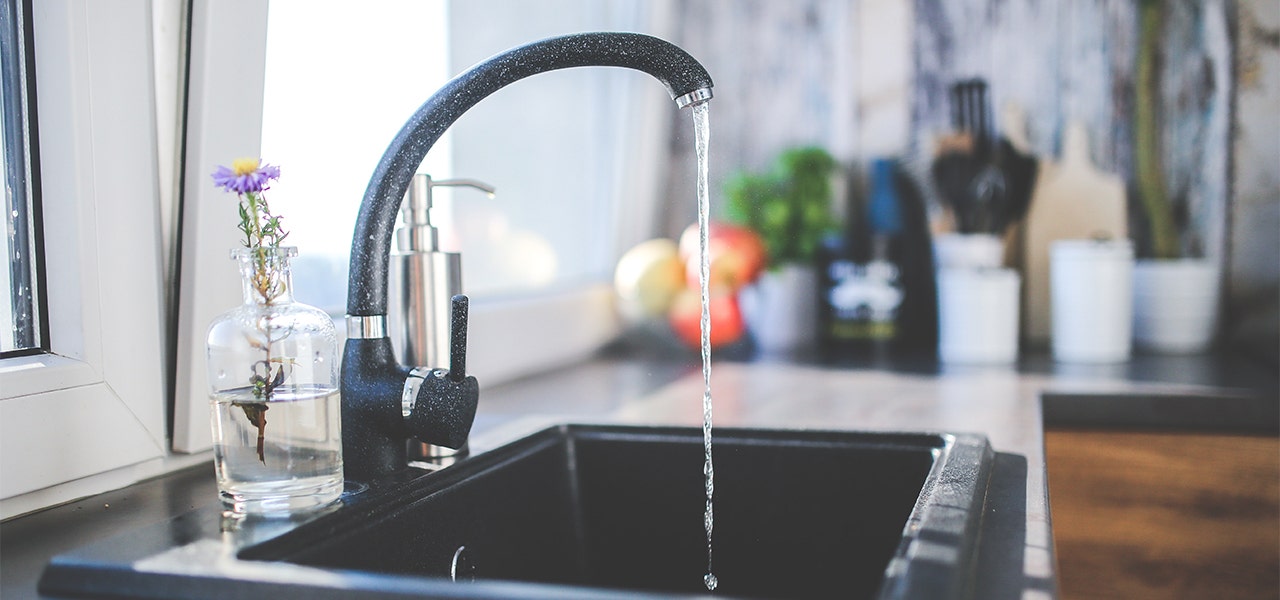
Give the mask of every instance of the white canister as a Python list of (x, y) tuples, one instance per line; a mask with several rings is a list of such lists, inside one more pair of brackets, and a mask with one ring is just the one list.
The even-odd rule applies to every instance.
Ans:
[(1016, 361), (1018, 350), (1019, 297), (1020, 277), (1016, 271), (1009, 269), (944, 268), (938, 271), (939, 340), (938, 353), (940, 360), (947, 363), (980, 364), (1010, 364)]
[(1055, 359), (1063, 362), (1114, 363), (1127, 361), (1131, 354), (1133, 246), (1129, 240), (1061, 240), (1051, 243), (1050, 272), (1052, 331), (1052, 346)]

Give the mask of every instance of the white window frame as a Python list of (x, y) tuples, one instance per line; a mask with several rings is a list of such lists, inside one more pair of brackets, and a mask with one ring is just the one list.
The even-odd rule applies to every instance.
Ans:
[[(226, 259), (228, 249), (236, 245), (234, 211), (228, 209), (226, 197), (209, 184), (208, 175), (217, 163), (258, 152), (261, 142), (262, 92), (265, 77), (267, 4), (252, 0), (194, 0), (192, 10), (182, 256), (173, 450), (181, 452), (199, 452), (211, 446), (207, 409), (207, 378), (204, 367), (204, 335), (207, 324), (218, 314), (239, 302), (237, 275)], [(584, 359), (617, 336), (622, 329), (614, 310), (612, 286), (607, 280), (527, 296), (473, 301), (469, 332), (468, 371), (480, 378), (482, 388)], [(620, 239), (637, 242), (642, 236), (623, 226), (636, 224), (618, 222)], [(664, 145), (650, 141), (644, 145), (649, 152), (659, 152)], [(631, 196), (621, 206), (635, 211)]]
[(56, 503), (126, 485), (161, 469), (167, 453), (162, 246), (160, 228), (156, 130), (152, 72), (151, 15), (148, 3), (105, 3), (86, 0), (39, 0), (33, 7), (37, 110), (51, 353), (3, 360), (0, 369), (0, 519)]

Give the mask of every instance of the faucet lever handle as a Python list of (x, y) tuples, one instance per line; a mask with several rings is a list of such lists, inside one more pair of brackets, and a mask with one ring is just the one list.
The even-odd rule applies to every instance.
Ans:
[(415, 380), (418, 385), (416, 391), (406, 387), (404, 394), (413, 394), (414, 402), (405, 409), (405, 424), (408, 432), (422, 442), (457, 449), (465, 444), (474, 419), (478, 404), (479, 390), (476, 378), (467, 376), (465, 371), (466, 339), (469, 300), (467, 296), (459, 294), (451, 297), (450, 367), (447, 373), (439, 369), (432, 370), (430, 376), (420, 376)]
[(469, 306), (469, 298), (465, 295), (460, 294), (451, 297), (450, 352), (450, 365), (448, 378), (455, 382), (462, 382), (466, 376), (466, 349)]

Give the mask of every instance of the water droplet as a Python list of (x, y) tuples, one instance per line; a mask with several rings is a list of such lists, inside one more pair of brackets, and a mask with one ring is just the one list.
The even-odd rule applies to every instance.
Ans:
[(217, 379), (222, 380), (226, 378), (226, 371), (221, 369), (217, 372)]
[(711, 573), (707, 573), (704, 577), (704, 582), (706, 586), (709, 591), (713, 591), (717, 588), (718, 584), (718, 580), (715, 575)]
[(324, 362), (324, 358), (322, 354), (320, 352), (316, 352), (314, 356), (314, 361), (316, 364), (320, 364)]

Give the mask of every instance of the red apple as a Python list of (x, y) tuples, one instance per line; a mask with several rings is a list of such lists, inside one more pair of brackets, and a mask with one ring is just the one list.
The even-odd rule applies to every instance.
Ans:
[[(745, 325), (736, 295), (733, 291), (725, 288), (718, 287), (711, 290), (709, 302), (710, 320), (710, 333), (709, 340), (713, 349), (739, 340), (745, 334)], [(691, 348), (697, 349), (701, 347), (701, 310), (700, 291), (692, 289), (687, 289), (680, 292), (673, 301), (668, 317), (668, 321), (679, 339)]]
[[(712, 220), (708, 225), (708, 256), (710, 264), (710, 284), (724, 286), (736, 290), (755, 281), (764, 269), (767, 257), (763, 241), (757, 233), (748, 228)], [(686, 279), (690, 287), (697, 288), (699, 284), (699, 230), (696, 223), (686, 228), (680, 237), (679, 252), (686, 265)]]

